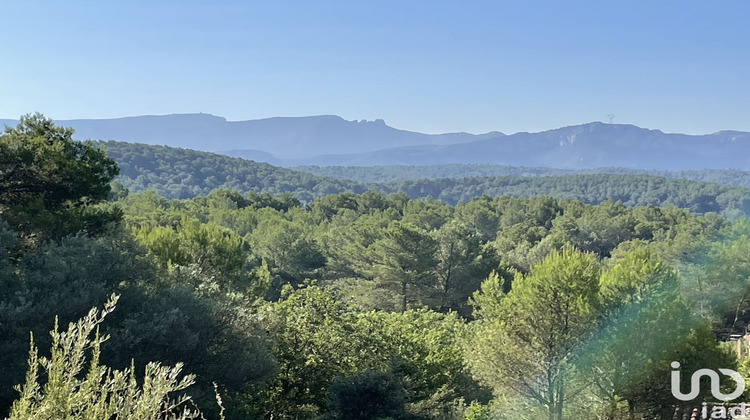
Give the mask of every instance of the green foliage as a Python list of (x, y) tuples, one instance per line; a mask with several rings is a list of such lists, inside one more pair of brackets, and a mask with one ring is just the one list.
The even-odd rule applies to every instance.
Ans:
[(436, 280), (435, 302), (431, 307), (437, 307), (442, 311), (453, 310), (468, 316), (470, 311), (467, 305), (468, 299), (474, 291), (478, 289), (482, 278), (486, 277), (487, 272), (498, 267), (500, 263), (498, 256), (490, 247), (483, 244), (479, 233), (467, 225), (454, 219), (440, 228), (434, 235), (437, 241), (435, 276)]
[[(356, 313), (336, 300), (335, 296), (315, 286), (309, 286), (294, 291), (286, 289), (281, 300), (267, 305), (261, 312), (262, 322), (273, 338), (272, 352), (279, 364), (276, 376), (265, 387), (251, 393), (251, 405), (263, 409), (264, 415), (310, 417), (332, 410), (335, 415), (357, 407), (351, 405), (344, 407), (342, 397), (352, 387), (374, 387), (378, 389), (395, 389), (404, 395), (402, 403), (396, 404), (390, 397), (382, 402), (395, 411), (402, 404), (408, 413), (426, 418), (446, 418), (442, 415), (451, 411), (454, 403), (461, 398), (486, 399), (487, 395), (468, 376), (463, 367), (463, 353), (458, 342), (464, 327), (462, 322), (455, 316), (445, 316), (429, 311), (408, 311), (402, 314), (378, 312)], [(382, 378), (379, 382), (370, 385), (362, 383), (365, 377)]]
[[(607, 418), (614, 418), (618, 410), (628, 408), (642, 411), (669, 405), (674, 402), (665, 386), (655, 390), (654, 385), (663, 383), (657, 375), (666, 371), (672, 361), (679, 360), (677, 349), (681, 344), (687, 342), (692, 331), (699, 327), (700, 323), (688, 315), (687, 307), (680, 301), (677, 274), (643, 245), (618, 256), (616, 264), (602, 275), (600, 282), (600, 299), (602, 304), (598, 331), (588, 342), (581, 352), (595, 385), (592, 392), (605, 403)], [(701, 366), (715, 366), (711, 352), (717, 348), (714, 343), (710, 343), (699, 351), (710, 355), (697, 363)], [(649, 407), (643, 406), (648, 399)]]
[[(302, 201), (309, 202), (314, 198), (350, 190), (365, 191), (355, 183), (314, 176), (306, 173), (275, 167), (271, 165), (210, 153), (168, 147), (109, 141), (101, 144), (108, 150), (108, 154), (120, 165), (121, 175), (118, 179), (124, 187), (134, 193), (142, 192), (146, 190), (155, 190), (161, 197), (183, 199), (206, 195), (217, 189), (229, 189), (250, 192), (275, 194), (290, 193)], [(261, 199), (269, 197), (261, 195)]]
[[(190, 405), (191, 399), (186, 396), (170, 399), (170, 394), (184, 390), (193, 384), (195, 376), (189, 375), (181, 378), (182, 364), (172, 367), (162, 366), (158, 363), (148, 363), (143, 378), (136, 378), (135, 367), (119, 371), (100, 364), (101, 345), (108, 337), (99, 335), (99, 326), (114, 308), (118, 298), (112, 297), (101, 311), (94, 309), (76, 323), (70, 323), (67, 330), (63, 333), (56, 328), (52, 331), (51, 357), (38, 357), (38, 350), (32, 337), (25, 383), (17, 388), (21, 395), (13, 404), (8, 420), (48, 420), (71, 419), (91, 420), (114, 419), (150, 420), (168, 418), (176, 420), (198, 418), (201, 414)], [(41, 374), (47, 379), (43, 385), (39, 381)]]
[[(544, 197), (524, 199), (484, 197), (454, 208), (435, 201), (410, 201), (401, 196), (376, 194), (332, 196), (303, 208), (292, 206), (287, 208), (246, 206), (242, 195), (219, 191), (206, 198), (184, 201), (164, 201), (154, 196), (130, 196), (122, 202), (128, 222), (147, 231), (165, 232), (164, 255), (179, 255), (188, 239), (178, 239), (185, 217), (206, 228), (219, 225), (243, 231), (248, 261), (267, 261), (267, 273), (273, 279), (276, 292), (286, 284), (301, 285), (306, 278), (320, 279), (320, 284), (339, 295), (331, 301), (339, 305), (326, 316), (293, 317), (304, 313), (304, 309), (288, 309), (289, 319), (308, 319), (305, 327), (294, 328), (285, 321), (266, 325), (274, 317), (263, 318), (272, 344), (271, 354), (287, 377), (276, 374), (268, 382), (254, 382), (249, 388), (255, 397), (237, 395), (248, 412), (305, 416), (322, 415), (329, 410), (326, 393), (334, 381), (368, 370), (394, 373), (407, 393), (406, 412), (429, 417), (447, 415), (463, 397), (468, 401), (484, 398), (479, 387), (466, 376), (444, 382), (418, 386), (417, 373), (430, 369), (425, 366), (404, 370), (410, 364), (392, 360), (422, 360), (425, 354), (407, 352), (403, 330), (392, 330), (385, 314), (369, 317), (356, 315), (356, 310), (378, 308), (397, 312), (409, 307), (426, 307), (442, 311), (457, 310), (470, 319), (465, 300), (477, 289), (479, 280), (497, 272), (483, 287), (485, 299), (480, 306), (495, 311), (504, 305), (502, 296), (513, 295), (519, 280), (532, 275), (542, 261), (569, 245), (592, 252), (587, 259), (612, 258), (606, 265), (612, 268), (640, 244), (671, 262), (713, 235), (725, 222), (713, 216), (697, 216), (676, 208), (629, 208), (613, 201), (596, 206)], [(615, 311), (606, 316), (607, 295), (620, 296), (619, 287), (602, 283), (602, 293), (596, 276), (595, 306), (588, 315), (591, 327), (569, 335), (570, 353), (561, 369), (566, 391), (573, 390), (568, 402), (577, 405), (584, 394), (602, 400), (606, 397), (582, 386), (587, 369), (577, 368), (586, 355), (587, 336), (616, 333), (612, 330), (597, 330), (600, 320), (619, 319)], [(294, 343), (315, 343), (303, 348), (318, 348), (313, 354), (331, 354), (339, 365), (310, 360)], [(673, 402), (640, 400), (636, 403), (640, 410)], [(370, 353), (373, 346), (391, 357), (388, 362)], [(632, 264), (648, 271), (648, 259), (635, 259)], [(162, 252), (156, 242), (148, 245), (156, 255)], [(193, 282), (186, 271), (172, 275)], [(684, 305), (675, 307), (672, 317), (687, 309)], [(543, 285), (551, 273), (536, 276)], [(351, 331), (368, 331), (367, 339)], [(219, 269), (216, 279), (230, 277)], [(278, 292), (266, 295), (273, 300), (279, 298)], [(628, 287), (637, 287), (637, 274)], [(399, 349), (391, 351), (391, 343), (399, 343)], [(275, 340), (291, 334), (288, 342)], [(524, 410), (536, 410), (538, 406), (526, 405)], [(581, 285), (580, 280), (570, 280), (571, 285)], [(467, 355), (455, 359), (464, 364)], [(487, 321), (483, 317), (472, 329)], [(676, 337), (684, 341), (687, 331)], [(211, 284), (198, 278), (197, 284)], [(487, 356), (495, 347), (484, 349)], [(551, 307), (548, 301), (539, 307)], [(617, 401), (626, 401), (618, 394)]]
[(84, 230), (92, 234), (100, 234), (107, 224), (118, 221), (121, 215), (116, 211), (104, 211), (91, 205), (109, 198), (111, 180), (120, 172), (114, 160), (106, 156), (105, 152), (91, 143), (72, 141), (73, 129), (57, 127), (51, 121), (40, 114), (22, 116), (18, 127), (6, 127), (5, 132), (0, 135), (0, 215), (14, 229), (23, 233), (28, 243), (37, 244), (46, 239), (57, 239), (69, 234)]
[(491, 406), (487, 405), (483, 405), (475, 402), (472, 402), (467, 409), (464, 415), (463, 420), (493, 420), (492, 410)]
[(302, 221), (290, 220), (277, 212), (264, 212), (264, 217), (260, 220), (255, 230), (249, 235), (251, 243), (257, 255), (270, 263), (274, 267), (282, 282), (301, 284), (305, 279), (318, 278), (318, 269), (325, 266), (326, 258), (321, 251), (318, 242), (314, 239), (309, 225)]
[(520, 197), (541, 196), (551, 196), (564, 199), (576, 199), (588, 204), (597, 204), (608, 200), (619, 201), (630, 207), (651, 205), (660, 206), (671, 204), (698, 213), (721, 213), (734, 217), (747, 214), (750, 192), (746, 188), (677, 179), (672, 179), (643, 175), (625, 175), (597, 174), (556, 177), (531, 178), (519, 177), (497, 177), (403, 181), (386, 184), (379, 188), (385, 192), (403, 191), (413, 198), (431, 196), (448, 203), (467, 202), (480, 195)]
[(577, 366), (576, 351), (591, 330), (598, 308), (597, 294), (600, 269), (599, 264), (593, 255), (566, 248), (561, 252), (552, 254), (525, 276), (518, 273), (510, 293), (498, 296), (498, 282), (496, 276), (487, 281), (487, 293), (479, 292), (473, 297), (480, 320), (473, 325), (473, 333), (469, 341), (470, 361), (477, 377), (500, 393), (515, 395), (535, 400), (546, 408), (550, 419), (562, 419), (566, 395), (571, 392), (569, 381)]
[[(153, 360), (172, 365), (182, 362), (199, 376), (191, 391), (197, 400), (211, 409), (213, 397), (211, 382), (218, 382), (231, 404), (233, 393), (237, 393), (248, 384), (265, 379), (273, 368), (263, 336), (249, 313), (255, 294), (244, 297), (218, 291), (212, 280), (190, 271), (178, 273), (161, 273), (146, 259), (146, 250), (135, 243), (124, 231), (118, 235), (95, 238), (80, 236), (67, 238), (58, 243), (47, 243), (36, 252), (26, 254), (18, 261), (12, 249), (0, 259), (0, 269), (7, 268), (0, 280), (3, 286), (0, 290), (0, 365), (4, 368), (0, 380), (0, 409), (6, 410), (13, 398), (12, 386), (22, 380), (25, 369), (24, 358), (28, 343), (28, 332), (32, 330), (41, 348), (49, 346), (49, 336), (44, 333), (56, 313), (64, 323), (76, 319), (96, 302), (104, 301), (109, 294), (115, 292), (121, 295), (118, 311), (110, 315), (110, 320), (104, 328), (111, 338), (102, 356), (107, 365), (124, 370), (134, 359), (137, 370), (144, 369), (147, 363)], [(0, 240), (12, 247), (15, 236), (1, 229)]]
[[(706, 323), (690, 312), (690, 308), (682, 301), (677, 273), (642, 242), (615, 253), (607, 265), (611, 267), (599, 274), (599, 265), (591, 254), (582, 254), (567, 248), (560, 253), (553, 253), (527, 275), (517, 274), (511, 291), (507, 293), (498, 274), (491, 275), (473, 299), (479, 320), (471, 325), (473, 333), (467, 342), (469, 362), (478, 378), (494, 388), (503, 411), (511, 412), (523, 401), (536, 401), (536, 407), (545, 409), (547, 418), (559, 419), (566, 413), (563, 404), (574, 407), (575, 412), (608, 419), (631, 418), (637, 414), (650, 418), (667, 418), (683, 403), (672, 398), (668, 380), (671, 361), (680, 361), (684, 375), (699, 369), (735, 365), (732, 355), (721, 349)], [(536, 418), (531, 412), (532, 405), (513, 418)], [(705, 389), (702, 398), (710, 398)]]
[(272, 337), (272, 353), (278, 364), (277, 374), (263, 389), (250, 394), (252, 406), (261, 412), (257, 414), (308, 418), (322, 411), (326, 400), (327, 387), (338, 375), (355, 372), (357, 359), (352, 355), (353, 347), (343, 345), (351, 321), (346, 320), (352, 315), (346, 312), (344, 307), (330, 295), (315, 287), (307, 287), (294, 292), (286, 287), (279, 302), (267, 305), (261, 310), (262, 324)]
[(329, 390), (330, 400), (329, 407), (331, 419), (339, 419), (343, 420), (354, 419), (370, 420), (385, 419), (399, 419), (405, 417), (405, 393), (400, 384), (393, 374), (374, 371), (365, 371), (338, 380), (332, 384)]
[(721, 231), (716, 241), (695, 252), (700, 256), (692, 267), (685, 292), (690, 299), (695, 302), (699, 312), (715, 326), (723, 337), (733, 334), (742, 333), (750, 323), (750, 227), (746, 220), (726, 228)]
[[(750, 321), (747, 221), (729, 223), (711, 211), (734, 217), (745, 211), (746, 190), (642, 176), (596, 175), (555, 178), (483, 178), (402, 182), (361, 186), (206, 153), (109, 142), (124, 167), (122, 182), (109, 193), (110, 162), (99, 148), (69, 141), (70, 134), (37, 115), (4, 135), (0, 143), (11, 152), (0, 169), (0, 183), (8, 181), (0, 216), (0, 415), (6, 415), (12, 403), (11, 386), (23, 380), (29, 330), (43, 349), (68, 336), (43, 335), (56, 313), (63, 323), (75, 320), (113, 293), (120, 295), (119, 310), (109, 316), (101, 332), (110, 337), (105, 350), (95, 346), (94, 382), (81, 369), (70, 397), (47, 397), (40, 384), (20, 409), (66, 410), (67, 400), (86, 401), (94, 419), (109, 408), (89, 398), (94, 383), (105, 386), (102, 396), (128, 392), (133, 371), (166, 376), (149, 361), (184, 367), (197, 375), (188, 391), (200, 405), (230, 419), (263, 418), (539, 419), (573, 414), (579, 418), (668, 418), (680, 403), (671, 399), (666, 380), (671, 360), (680, 360), (685, 377), (695, 368), (734, 367), (733, 357), (717, 345), (716, 336), (743, 331)], [(121, 210), (126, 225), (103, 228), (109, 218), (87, 219), (109, 214), (116, 221)], [(479, 196), (483, 194), (554, 195), (582, 201), (540, 196), (525, 198)], [(85, 164), (66, 154), (67, 142), (87, 159)], [(215, 407), (214, 381), (228, 409)], [(123, 386), (105, 388), (118, 375)], [(43, 190), (59, 180), (59, 191)], [(77, 371), (73, 357), (69, 359), (68, 371)], [(632, 207), (643, 203), (675, 205)], [(159, 190), (138, 194), (149, 185)], [(54, 201), (58, 191), (68, 198)]]
[(482, 164), (445, 164), (441, 165), (397, 166), (351, 166), (347, 167), (337, 166), (320, 167), (316, 166), (302, 166), (291, 168), (319, 176), (365, 183), (385, 183), (404, 180), (455, 178), (511, 176), (515, 177), (553, 177), (596, 174), (646, 175), (738, 186), (750, 189), (750, 171), (731, 169), (711, 169), (674, 171), (633, 169), (618, 167), (605, 167), (579, 170), (537, 167), (518, 167), (502, 165)]
[(183, 218), (177, 230), (162, 227), (142, 228), (136, 233), (136, 237), (145, 244), (163, 267), (195, 265), (200, 273), (210, 276), (215, 276), (220, 273), (225, 277), (235, 278), (240, 276), (249, 256), (247, 245), (237, 234), (225, 228), (211, 223), (205, 224), (193, 219)]
[(424, 309), (408, 311), (403, 313), (369, 312), (360, 315), (356, 329), (368, 333), (370, 347), (366, 350), (372, 353), (381, 369), (388, 369), (399, 377), (407, 392), (407, 411), (422, 418), (439, 419), (451, 418), (455, 410), (455, 403), (459, 401), (489, 401), (489, 392), (472, 379), (465, 366), (466, 355), (460, 341), (466, 333), (466, 325), (455, 313), (444, 315)]
[(389, 290), (393, 295), (398, 297), (398, 304), (394, 307), (403, 312), (407, 311), (408, 304), (419, 301), (419, 295), (432, 286), (434, 270), (436, 263), (437, 242), (425, 231), (416, 227), (396, 221), (390, 224), (384, 233), (383, 238), (379, 239), (368, 249), (372, 254), (373, 264), (371, 274), (377, 286)]
[[(431, 197), (450, 204), (465, 202), (484, 195), (495, 196), (525, 197), (546, 195), (564, 199), (576, 199), (588, 204), (597, 204), (607, 200), (622, 201), (627, 207), (653, 205), (658, 206), (670, 204), (699, 213), (715, 212), (734, 218), (747, 214), (750, 209), (750, 192), (745, 187), (721, 185), (712, 182), (727, 183), (728, 176), (694, 176), (695, 180), (676, 179), (684, 176), (665, 173), (643, 174), (614, 169), (610, 173), (569, 173), (565, 171), (534, 168), (515, 168), (511, 170), (489, 171), (481, 176), (467, 172), (464, 176), (454, 178), (449, 172), (432, 179), (428, 176), (363, 178), (358, 182), (350, 181), (335, 168), (317, 170), (322, 176), (276, 167), (267, 164), (191, 150), (110, 141), (103, 144), (122, 169), (119, 182), (131, 192), (137, 193), (152, 189), (163, 197), (183, 199), (206, 195), (215, 190), (228, 188), (242, 192), (289, 193), (306, 203), (335, 194), (346, 192), (362, 193), (368, 190), (376, 190), (386, 194), (400, 192), (414, 199)], [(354, 208), (354, 200), (344, 206), (345, 196), (337, 196), (318, 204), (318, 210), (329, 218), (332, 209)], [(369, 168), (354, 168), (351, 170), (368, 172)], [(405, 167), (397, 171), (408, 171)]]
[[(0, 333), (4, 339), (0, 341), (0, 364), (3, 368), (3, 373), (0, 377), (0, 410), (4, 411), (13, 397), (12, 386), (22, 380), (25, 369), (24, 356), (27, 349), (29, 331), (33, 332), (39, 344), (44, 347), (49, 346), (48, 326), (57, 314), (64, 323), (74, 321), (98, 302), (104, 301), (111, 293), (123, 290), (149, 278), (149, 266), (138, 259), (137, 255), (143, 251), (125, 236), (112, 235), (95, 238), (80, 236), (68, 237), (57, 243), (52, 242), (43, 244), (36, 252), (28, 252), (19, 257), (14, 250), (5, 255), (0, 267), (6, 265), (7, 271), (0, 279)], [(7, 232), (10, 239), (18, 239), (18, 233)]]

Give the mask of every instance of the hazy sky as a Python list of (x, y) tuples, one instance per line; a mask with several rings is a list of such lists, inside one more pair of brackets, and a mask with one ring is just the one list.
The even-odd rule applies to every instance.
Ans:
[(334, 114), (350, 119), (385, 119), (390, 126), (424, 132), (536, 131), (593, 121), (607, 121), (607, 114), (616, 114), (615, 121), (675, 132), (704, 133), (725, 129), (750, 130), (750, 2), (694, 0), (598, 1), (311, 1), (2, 1), (0, 28), (0, 118), (13, 118), (37, 110), (55, 119), (120, 117), (134, 115), (203, 112), (240, 120), (279, 116)]

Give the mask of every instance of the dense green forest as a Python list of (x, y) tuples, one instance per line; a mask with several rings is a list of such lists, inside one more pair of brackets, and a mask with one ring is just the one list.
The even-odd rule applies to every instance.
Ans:
[(364, 188), (356, 183), (311, 175), (306, 173), (223, 155), (164, 146), (154, 146), (142, 144), (109, 141), (101, 143), (120, 168), (119, 182), (132, 192), (142, 192), (150, 189), (167, 198), (190, 198), (207, 194), (218, 188), (229, 188), (244, 192), (254, 191), (275, 194), (289, 192), (307, 203), (315, 198), (344, 191), (364, 192)]
[(423, 179), (508, 176), (543, 177), (600, 174), (647, 175), (704, 182), (709, 182), (750, 188), (750, 172), (736, 169), (711, 169), (672, 171), (662, 170), (646, 170), (617, 167), (605, 167), (590, 169), (565, 169), (538, 167), (529, 167), (483, 164), (445, 164), (441, 165), (407, 166), (339, 166), (322, 167), (318, 166), (301, 166), (290, 168), (320, 176), (366, 183), (386, 183), (396, 181)]
[(451, 204), (466, 202), (480, 195), (497, 196), (526, 197), (543, 195), (569, 199), (576, 199), (588, 204), (596, 204), (609, 200), (620, 201), (627, 206), (664, 205), (673, 205), (699, 213), (716, 212), (732, 218), (747, 214), (750, 210), (750, 190), (739, 187), (733, 187), (716, 184), (642, 175), (626, 175), (595, 174), (558, 177), (487, 177), (448, 179), (428, 179), (408, 181), (400, 181), (382, 185), (380, 189), (386, 191), (402, 191), (414, 198), (429, 196)]
[[(670, 362), (680, 361), (683, 379), (698, 369), (732, 368), (749, 378), (750, 364), (719, 339), (743, 332), (750, 322), (750, 221), (730, 221), (714, 213), (699, 214), (673, 206), (629, 206), (610, 200), (595, 204), (555, 197), (480, 197), (457, 204), (374, 190), (328, 194), (303, 205), (295, 195), (221, 189), (187, 199), (170, 199), (153, 191), (127, 194), (109, 188), (121, 168), (95, 144), (71, 141), (72, 130), (56, 127), (41, 115), (32, 115), (0, 136), (0, 367), (0, 415), (11, 419), (194, 418), (196, 405), (207, 418), (280, 419), (668, 419), (714, 400), (706, 386), (695, 401), (679, 401), (669, 391)], [(197, 161), (187, 168), (198, 170), (209, 161)]]
[[(403, 192), (413, 199), (432, 197), (450, 204), (465, 202), (484, 195), (497, 196), (529, 197), (542, 195), (579, 200), (585, 203), (596, 204), (607, 200), (622, 201), (626, 206), (673, 205), (699, 213), (717, 212), (733, 219), (750, 211), (750, 190), (738, 187), (645, 175), (613, 174), (596, 174), (567, 176), (528, 177), (526, 172), (513, 173), (517, 176), (495, 176), (449, 179), (451, 172), (441, 179), (423, 179), (364, 184), (304, 173), (260, 163), (208, 153), (182, 149), (107, 141), (105, 145), (108, 154), (118, 162), (121, 172), (118, 181), (134, 194), (150, 189), (167, 198), (189, 198), (208, 194), (218, 188), (227, 188), (243, 192), (290, 193), (305, 203), (331, 194), (345, 192), (361, 193), (368, 190), (376, 190), (384, 193)], [(466, 165), (459, 165), (456, 170), (463, 172)], [(553, 170), (545, 170), (547, 174), (558, 174)]]
[(386, 183), (396, 181), (423, 179), (454, 178), (503, 176), (558, 176), (597, 173), (592, 171), (535, 167), (521, 167), (501, 165), (477, 164), (444, 164), (438, 165), (411, 166), (407, 165), (379, 166), (297, 166), (292, 169), (320, 176), (366, 183)]

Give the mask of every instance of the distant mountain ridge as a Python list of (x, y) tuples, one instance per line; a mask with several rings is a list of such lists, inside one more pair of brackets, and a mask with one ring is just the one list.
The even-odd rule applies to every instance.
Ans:
[[(177, 114), (161, 116), (145, 116), (103, 120), (63, 120), (56, 123), (75, 128), (77, 138), (84, 139), (128, 141), (214, 152), (288, 167), (305, 165), (336, 166), (483, 164), (571, 169), (589, 169), (601, 167), (617, 167), (646, 170), (750, 169), (750, 132), (724, 131), (702, 135), (675, 134), (628, 125), (596, 122), (534, 133), (523, 132), (507, 135), (497, 132), (482, 134), (454, 133), (431, 135), (396, 129), (385, 124), (384, 120), (366, 121), (348, 121), (338, 116), (282, 117), (244, 121), (228, 121), (224, 118), (206, 114)], [(15, 120), (0, 120), (0, 124), (15, 125)]]
[[(302, 117), (279, 117), (242, 121), (229, 121), (222, 117), (206, 114), (173, 114), (157, 116), (140, 116), (110, 119), (58, 120), (55, 124), (75, 128), (77, 139), (112, 140), (185, 148), (204, 151), (217, 152), (231, 150), (245, 158), (263, 157), (263, 161), (273, 163), (274, 159), (308, 158), (326, 153), (364, 153), (389, 148), (429, 144), (434, 145), (456, 144), (504, 135), (497, 132), (477, 135), (468, 133), (426, 134), (397, 129), (389, 126), (381, 119), (371, 121), (361, 120), (349, 121), (337, 116), (329, 115)], [(15, 125), (16, 120), (0, 120), (0, 124)]]
[(382, 150), (360, 154), (320, 156), (314, 159), (306, 159), (287, 166), (315, 165), (320, 166), (377, 166), (402, 165), (484, 164), (572, 169), (589, 169), (601, 167), (620, 167), (634, 169), (673, 170), (728, 169), (750, 169), (750, 133), (730, 131), (725, 131), (704, 135), (670, 134), (629, 125), (594, 123), (560, 128), (538, 133), (520, 133), (499, 137), (479, 140), (458, 145), (425, 145)]

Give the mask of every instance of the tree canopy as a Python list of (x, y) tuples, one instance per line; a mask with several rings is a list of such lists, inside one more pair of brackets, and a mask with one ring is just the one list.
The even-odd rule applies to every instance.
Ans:
[[(71, 140), (71, 132), (36, 114), (3, 133), (0, 214), (0, 413), (21, 419), (86, 416), (99, 419), (116, 409), (158, 419), (177, 391), (185, 391), (208, 418), (391, 419), (432, 420), (669, 418), (694, 407), (670, 396), (668, 379), (671, 361), (679, 361), (684, 379), (699, 368), (734, 368), (749, 376), (747, 348), (721, 342), (750, 327), (748, 220), (729, 221), (744, 204), (743, 193), (707, 185), (672, 183), (657, 178), (567, 177), (561, 180), (536, 179), (537, 184), (511, 179), (416, 182), (341, 192), (335, 182), (267, 166), (230, 190), (187, 179), (203, 195), (175, 200), (172, 189), (129, 193), (121, 184), (109, 187), (118, 170), (103, 148)], [(153, 164), (166, 176), (170, 162), (180, 162), (180, 172), (245, 170), (212, 154), (188, 165), (189, 152), (163, 148), (138, 164)], [(474, 195), (486, 183), (557, 194), (568, 188), (590, 199)], [(455, 203), (428, 197), (432, 191), (444, 195), (451, 184), (474, 192)], [(115, 293), (119, 307), (103, 323), (98, 311)], [(56, 318), (70, 329), (46, 334)], [(659, 204), (682, 199), (683, 208)], [(705, 387), (700, 401), (712, 401)], [(29, 331), (35, 337), (29, 354)]]
[(116, 162), (92, 143), (73, 141), (73, 129), (55, 126), (51, 120), (39, 114), (22, 116), (18, 127), (6, 127), (0, 138), (0, 215), (14, 228), (28, 235), (57, 238), (82, 230), (94, 233), (99, 232), (107, 222), (116, 221), (120, 215), (116, 212), (103, 212), (93, 208), (93, 204), (109, 198), (110, 182), (120, 173)]
[[(716, 184), (728, 178), (707, 176), (689, 179), (673, 179), (669, 174), (620, 171), (613, 173), (569, 173), (552, 170), (537, 173), (527, 167), (518, 171), (502, 172), (498, 175), (450, 177), (450, 172), (434, 179), (425, 176), (385, 178), (376, 182), (352, 181), (332, 168), (326, 171), (314, 171), (317, 175), (226, 156), (191, 150), (110, 141), (102, 144), (119, 164), (122, 172), (117, 180), (134, 194), (152, 189), (163, 197), (185, 199), (208, 194), (218, 189), (227, 188), (245, 193), (253, 191), (274, 194), (289, 193), (306, 203), (335, 194), (346, 192), (361, 194), (372, 189), (385, 194), (402, 192), (412, 199), (433, 198), (454, 205), (460, 202), (468, 202), (483, 195), (525, 197), (545, 195), (566, 199), (576, 199), (589, 204), (596, 204), (609, 200), (620, 201), (628, 206), (673, 205), (699, 213), (720, 213), (730, 218), (737, 218), (750, 212), (750, 190), (744, 187)], [(353, 168), (352, 171), (374, 171), (379, 169)], [(412, 172), (418, 176), (423, 168)]]

